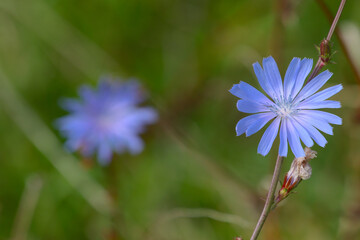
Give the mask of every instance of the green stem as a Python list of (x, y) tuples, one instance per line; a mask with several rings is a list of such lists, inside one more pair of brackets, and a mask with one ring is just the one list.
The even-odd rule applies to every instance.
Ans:
[(123, 233), (124, 232), (120, 231), (119, 226), (123, 225), (123, 218), (122, 220), (119, 204), (119, 165), (120, 157), (113, 157), (110, 164), (106, 166), (107, 182), (108, 192), (111, 198), (114, 205), (113, 207), (113, 211), (111, 214), (111, 228), (109, 233), (108, 234), (107, 239), (110, 240), (120, 240), (124, 239)]
[(277, 159), (272, 179), (271, 184), (269, 189), (264, 207), (256, 226), (252, 235), (251, 240), (256, 240), (258, 237), (266, 220), (268, 215), (271, 210), (272, 205), (274, 201), (274, 197), (276, 188), (278, 182), (282, 164), (284, 160), (284, 157), (278, 156)]

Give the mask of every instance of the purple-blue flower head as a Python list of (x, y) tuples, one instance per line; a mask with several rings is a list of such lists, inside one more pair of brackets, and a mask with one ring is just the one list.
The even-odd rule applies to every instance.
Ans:
[(249, 136), (261, 130), (268, 122), (272, 121), (264, 133), (258, 146), (258, 152), (264, 156), (268, 154), (278, 133), (280, 137), (279, 155), (286, 157), (288, 152), (288, 142), (295, 157), (304, 157), (305, 153), (302, 146), (301, 141), (308, 147), (312, 147), (315, 142), (323, 148), (327, 142), (325, 138), (320, 131), (332, 135), (334, 130), (330, 124), (342, 125), (342, 119), (334, 114), (318, 110), (324, 108), (341, 108), (339, 101), (326, 100), (342, 90), (341, 84), (317, 92), (331, 77), (332, 73), (327, 70), (321, 73), (304, 86), (305, 81), (312, 68), (313, 60), (305, 58), (301, 60), (300, 58), (293, 58), (288, 67), (283, 82), (275, 61), (271, 56), (263, 59), (263, 69), (257, 61), (253, 66), (257, 78), (260, 85), (267, 95), (265, 95), (250, 85), (242, 81), (238, 84), (235, 84), (230, 91), (234, 95), (240, 98), (237, 103), (237, 108), (241, 112), (254, 114), (241, 119), (236, 126), (236, 131), (238, 136), (244, 133)]
[(80, 99), (64, 99), (61, 103), (62, 107), (70, 114), (57, 120), (56, 125), (62, 134), (67, 140), (65, 144), (66, 148), (72, 151), (78, 151), (85, 157), (89, 157), (96, 154), (100, 163), (105, 165), (109, 163), (114, 153), (121, 154), (127, 151), (133, 154), (139, 154), (143, 149), (143, 142), (139, 135), (145, 130), (145, 125), (151, 124), (156, 121), (158, 116), (156, 111), (150, 107), (141, 107), (138, 105), (145, 100), (145, 96), (139, 83), (135, 80), (131, 80), (124, 82), (115, 81), (110, 79), (100, 79), (97, 90), (87, 86), (82, 86), (79, 90)]

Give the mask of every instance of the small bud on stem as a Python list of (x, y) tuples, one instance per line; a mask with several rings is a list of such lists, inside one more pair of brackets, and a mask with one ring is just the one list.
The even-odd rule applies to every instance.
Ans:
[(322, 68), (323, 67), (330, 63), (334, 63), (331, 60), (331, 59), (335, 52), (332, 53), (331, 46), (332, 48), (332, 43), (329, 41), (331, 40), (323, 39), (320, 44), (320, 46), (316, 46), (319, 52), (319, 58), (317, 63), (313, 71), (307, 81), (308, 82), (318, 74)]
[(331, 58), (334, 53), (331, 53), (331, 47), (330, 40), (333, 34), (338, 21), (342, 12), (344, 6), (346, 2), (346, 0), (342, 0), (339, 7), (336, 15), (333, 21), (327, 36), (321, 43), (319, 48), (320, 54), (319, 58), (315, 67), (313, 71), (310, 76), (306, 82), (307, 83), (311, 81), (314, 77), (318, 75), (321, 69), (330, 62)]
[(333, 54), (331, 52), (331, 46), (329, 45), (332, 45), (329, 40), (325, 39), (321, 41), (319, 49), (320, 55), (321, 56), (319, 56), (323, 64), (325, 65), (329, 63)]
[(312, 173), (312, 169), (309, 163), (310, 160), (316, 157), (317, 152), (314, 151), (309, 148), (305, 148), (305, 152), (306, 156), (305, 157), (295, 158), (292, 163), (290, 169), (285, 176), (283, 184), (281, 188), (278, 193), (278, 196), (277, 196), (273, 205), (273, 208), (281, 201), (285, 199), (290, 194), (293, 189), (297, 187), (299, 183), (303, 180), (306, 180), (310, 178)]

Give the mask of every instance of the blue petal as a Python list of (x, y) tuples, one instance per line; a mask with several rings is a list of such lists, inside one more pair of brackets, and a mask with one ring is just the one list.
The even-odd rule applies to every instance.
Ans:
[[(123, 126), (125, 125), (132, 129), (133, 131), (134, 132), (142, 132), (143, 129), (145, 129), (145, 125), (150, 124), (151, 124), (157, 121), (158, 117), (158, 113), (157, 112), (154, 108), (150, 107), (143, 107), (139, 108), (136, 108), (131, 111), (128, 112), (127, 115), (122, 117), (121, 121), (118, 121), (119, 124)], [(138, 129), (142, 130), (138, 131)]]
[(130, 103), (134, 104), (138, 104), (142, 102), (147, 98), (146, 94), (142, 88), (140, 83), (135, 79), (131, 79), (131, 80), (124, 82), (117, 88), (120, 88), (116, 91), (116, 95), (120, 95), (120, 91), (122, 95), (122, 97), (121, 98), (128, 101)]
[(246, 83), (241, 81), (239, 84), (235, 84), (229, 91), (234, 95), (242, 99), (249, 101), (258, 102), (260, 103), (269, 105), (273, 103), (263, 94), (255, 88), (250, 85)]
[(302, 102), (296, 107), (299, 109), (313, 109), (330, 108), (341, 108), (341, 106), (340, 102), (336, 101), (328, 100), (324, 100), (326, 101), (316, 102)]
[(280, 131), (280, 140), (279, 151), (279, 155), (285, 157), (287, 156), (288, 149), (287, 136), (287, 122), (288, 121), (284, 120), (281, 122)]
[(297, 120), (307, 131), (314, 140), (319, 146), (323, 147), (325, 146), (327, 142), (324, 136), (315, 128), (309, 123), (301, 119), (297, 119)]
[(78, 139), (74, 139), (70, 138), (65, 142), (64, 146), (65, 144), (65, 149), (71, 152), (74, 152), (81, 148), (81, 141)]
[(144, 146), (143, 142), (140, 137), (135, 136), (131, 136), (133, 137), (128, 137), (128, 146), (130, 153), (134, 155), (138, 154), (143, 150)]
[(263, 113), (261, 117), (261, 118), (258, 119), (251, 124), (246, 131), (246, 135), (247, 137), (257, 132), (265, 126), (269, 121), (275, 117), (276, 117), (276, 114), (272, 112), (267, 112), (269, 113)]
[(86, 85), (84, 85), (80, 87), (78, 91), (79, 96), (82, 98), (85, 103), (93, 103), (95, 101), (96, 97), (96, 95), (93, 89), (90, 87)]
[(235, 131), (236, 129), (237, 136), (239, 136), (245, 132), (248, 127), (256, 118), (258, 114), (254, 114), (256, 115), (251, 115), (244, 118), (240, 119), (236, 125)]
[(62, 98), (64, 99), (60, 99), (59, 104), (63, 109), (68, 111), (71, 112), (81, 111), (83, 108), (83, 106), (78, 100), (69, 98)]
[[(85, 141), (85, 142), (84, 144), (84, 140), (81, 144), (81, 148), (77, 149), (80, 151), (81, 155), (85, 157), (89, 157), (95, 153), (96, 149), (97, 146), (93, 143), (89, 141)], [(82, 138), (81, 140), (83, 140)]]
[(318, 118), (322, 119), (327, 122), (332, 124), (341, 125), (342, 123), (342, 119), (339, 117), (333, 114), (327, 112), (315, 110), (302, 110), (298, 112), (301, 113), (303, 113), (315, 117), (313, 118)]
[(258, 153), (259, 153), (264, 156), (268, 154), (278, 133), (280, 121), (280, 119), (278, 116), (270, 125), (266, 130), (263, 135), (258, 146)]
[(322, 72), (308, 83), (305, 86), (300, 92), (296, 98), (295, 97), (294, 103), (296, 103), (302, 100), (307, 98), (313, 94), (317, 91), (329, 80), (332, 75), (332, 73), (327, 70), (323, 72)]
[(73, 115), (69, 115), (64, 117), (62, 117), (56, 120), (55, 124), (58, 129), (62, 132), (71, 132), (69, 133), (73, 134), (77, 133), (80, 130), (85, 128), (89, 125), (92, 125), (87, 121), (86, 120), (88, 119), (82, 119), (81, 117), (77, 117), (74, 113)]
[(258, 120), (259, 119), (261, 119), (269, 113), (261, 113), (257, 114), (254, 114), (243, 118), (239, 120), (236, 126), (236, 130), (237, 136), (239, 136), (245, 132), (251, 124)]
[(307, 122), (315, 127), (321, 131), (330, 135), (333, 135), (333, 128), (325, 121), (319, 118), (316, 118), (313, 116), (305, 114), (299, 114), (295, 117), (298, 119), (302, 119), (302, 120)]
[(331, 87), (328, 88), (313, 95), (305, 100), (304, 102), (319, 102), (327, 99), (331, 97), (336, 94), (343, 89), (342, 85), (341, 84)]
[(127, 141), (126, 137), (122, 136), (117, 136), (115, 135), (113, 136), (114, 140), (112, 142), (112, 147), (114, 151), (118, 154), (123, 154), (127, 149)]
[(296, 130), (289, 119), (287, 119), (287, 129), (288, 139), (290, 147), (296, 158), (303, 157), (305, 156), (305, 153), (301, 144), (300, 139), (298, 135)]
[(115, 88), (113, 87), (117, 87), (115, 82), (113, 82), (111, 78), (106, 77), (102, 76), (103, 77), (100, 77), (98, 84), (98, 93), (104, 94), (108, 94), (112, 92), (110, 91)]
[(296, 130), (300, 138), (307, 147), (312, 147), (314, 143), (309, 134), (296, 120), (297, 119), (289, 119), (289, 120), (293, 126)]
[(284, 82), (284, 94), (286, 99), (289, 97), (292, 91), (293, 87), (295, 83), (296, 77), (297, 76), (300, 65), (300, 58), (293, 58), (288, 67), (285, 75)]
[(279, 99), (284, 95), (283, 90), (283, 86), (282, 81), (278, 67), (272, 56), (263, 59), (263, 66), (265, 74), (265, 75), (270, 83), (275, 92), (277, 99)]
[(106, 165), (106, 164), (110, 163), (112, 156), (112, 151), (109, 145), (104, 141), (99, 145), (98, 152), (98, 158), (100, 162), (101, 163)]
[(264, 105), (259, 104), (257, 103), (244, 100), (238, 100), (237, 103), (237, 109), (242, 112), (249, 113), (267, 112), (271, 111)]
[(292, 100), (299, 92), (302, 87), (307, 76), (310, 72), (312, 68), (313, 62), (313, 61), (314, 60), (305, 58), (301, 61), (300, 65), (296, 79), (294, 79), (295, 82), (291, 95)]
[(257, 62), (253, 64), (254, 71), (260, 85), (265, 92), (273, 99), (275, 98), (276, 94), (271, 86), (269, 81), (268, 81), (264, 71), (261, 67), (259, 63)]

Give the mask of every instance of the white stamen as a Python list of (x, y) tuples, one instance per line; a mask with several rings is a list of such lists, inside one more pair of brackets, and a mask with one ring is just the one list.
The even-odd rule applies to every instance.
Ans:
[(275, 104), (269, 107), (272, 112), (273, 112), (282, 118), (286, 118), (298, 112), (297, 108), (294, 105), (291, 100), (292, 99), (286, 99), (282, 98), (279, 100), (275, 100)]

